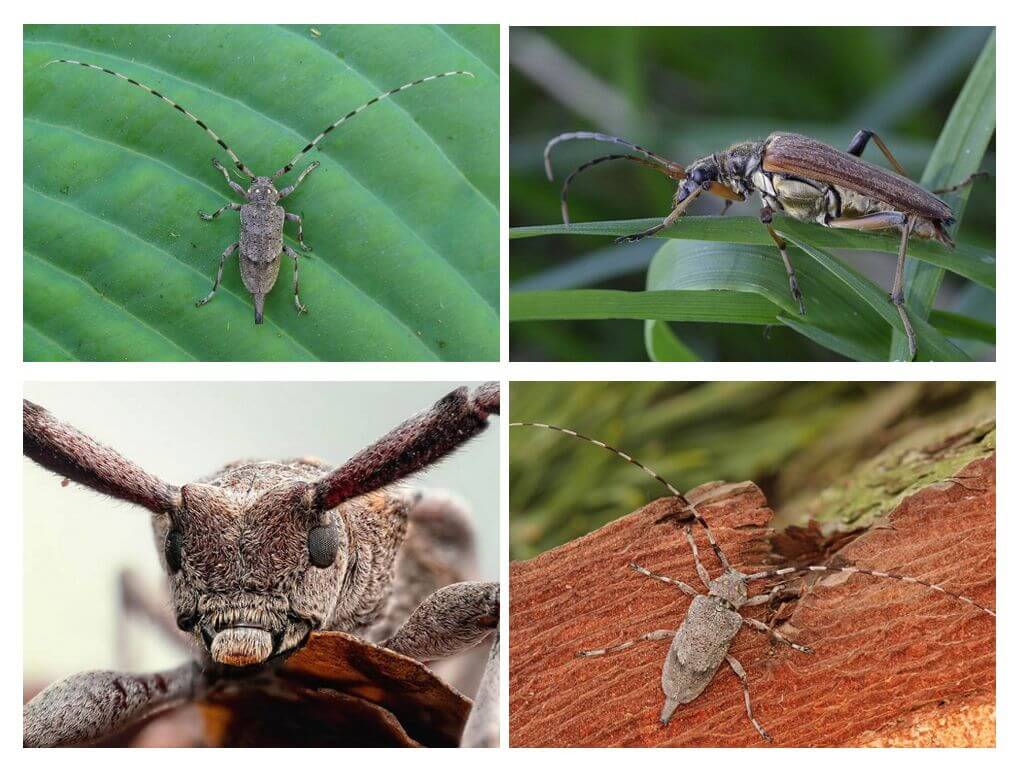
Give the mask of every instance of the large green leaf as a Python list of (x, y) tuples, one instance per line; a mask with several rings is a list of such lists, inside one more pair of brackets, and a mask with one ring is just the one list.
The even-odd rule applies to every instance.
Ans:
[[(376, 26), (318, 27), (206, 26), (194, 27), (112, 26), (26, 27), (24, 45), (24, 281), (25, 359), (30, 360), (491, 360), (498, 356), (499, 38), (497, 27)], [(304, 235), (315, 251), (300, 262), (301, 293), (310, 313), (299, 316), (292, 303), (291, 264), (286, 258), (277, 284), (267, 300), (265, 325), (254, 326), (252, 306), (234, 259), (228, 261), (219, 295), (199, 310), (193, 304), (210, 290), (221, 252), (239, 237), (237, 213), (206, 223), (195, 214), (237, 200), (209, 159), (230, 160), (204, 133), (162, 101), (103, 73), (65, 65), (43, 66), (55, 57), (88, 61), (123, 72), (179, 102), (211, 125), (256, 173), (271, 174), (337, 117), (379, 93), (413, 79), (451, 69), (471, 70), (476, 78), (454, 77), (416, 87), (381, 103), (331, 134), (307, 157), (322, 164), (284, 204), (304, 218)], [(286, 225), (286, 239), (295, 247), (293, 225)]]

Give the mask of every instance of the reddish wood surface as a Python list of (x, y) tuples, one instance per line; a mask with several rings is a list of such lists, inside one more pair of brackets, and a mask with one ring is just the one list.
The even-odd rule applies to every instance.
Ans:
[[(726, 665), (697, 700), (681, 707), (666, 728), (657, 719), (664, 699), (659, 680), (669, 642), (648, 642), (623, 652), (590, 659), (574, 657), (578, 650), (609, 646), (651, 630), (677, 628), (691, 599), (678, 590), (628, 570), (631, 561), (699, 586), (679, 522), (670, 519), (680, 505), (663, 498), (587, 536), (510, 568), (510, 740), (512, 746), (763, 746), (746, 717), (739, 681)], [(921, 727), (920, 722), (941, 722), (943, 713), (981, 712), (995, 701), (995, 620), (984, 613), (925, 588), (867, 576), (838, 574), (819, 579), (799, 600), (782, 632), (816, 651), (809, 657), (780, 645), (772, 650), (766, 636), (744, 627), (731, 650), (746, 668), (756, 714), (779, 746), (851, 746), (871, 743)], [(829, 563), (895, 571), (937, 583), (995, 609), (995, 457), (988, 457), (961, 470), (962, 483), (937, 483), (907, 498), (886, 519), (853, 540)], [(693, 492), (732, 563), (749, 572), (768, 561), (771, 511), (755, 484), (705, 485)], [(710, 549), (701, 545), (701, 557), (713, 576), (720, 571)], [(969, 727), (966, 743), (984, 742), (995, 731), (979, 729), (973, 741)], [(745, 614), (764, 619), (764, 607), (744, 610)]]
[(321, 631), (313, 633), (306, 645), (277, 668), (278, 682), (264, 690), (254, 684), (218, 693), (201, 705), (206, 721), (208, 744), (223, 746), (457, 746), (472, 703), (439, 678), (423, 664), (343, 632)]

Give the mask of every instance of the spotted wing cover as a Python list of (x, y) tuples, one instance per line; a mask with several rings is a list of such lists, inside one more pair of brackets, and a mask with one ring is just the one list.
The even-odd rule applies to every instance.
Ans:
[(945, 222), (952, 220), (952, 211), (945, 202), (904, 177), (813, 139), (797, 134), (776, 132), (767, 140), (763, 160), (764, 170), (802, 176), (846, 188), (889, 204), (898, 210)]

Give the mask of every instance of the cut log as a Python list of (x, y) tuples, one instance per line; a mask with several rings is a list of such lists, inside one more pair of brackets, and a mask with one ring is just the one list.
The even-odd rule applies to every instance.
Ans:
[[(661, 671), (669, 641), (642, 642), (630, 650), (594, 658), (577, 658), (578, 651), (614, 645), (653, 630), (678, 628), (691, 597), (628, 569), (630, 561), (700, 586), (682, 531), (681, 506), (675, 499), (661, 499), (586, 536), (510, 568), (510, 746), (757, 746), (765, 744), (747, 720), (740, 683), (726, 664), (696, 700), (681, 707), (667, 726), (661, 726)], [(810, 579), (780, 632), (815, 651), (806, 656), (744, 627), (730, 649), (746, 669), (755, 714), (779, 746), (943, 745), (986, 746), (994, 744), (995, 618), (927, 587), (864, 575), (832, 574)], [(897, 572), (932, 582), (995, 610), (995, 459), (991, 456), (968, 463), (951, 481), (931, 485), (903, 499), (889, 515), (855, 537), (826, 563)], [(752, 483), (704, 485), (687, 495), (700, 506), (732, 564), (746, 572), (786, 563), (772, 562), (772, 512), (760, 490)], [(721, 569), (704, 541), (700, 555), (714, 578)], [(753, 607), (743, 613), (764, 620), (765, 607)]]

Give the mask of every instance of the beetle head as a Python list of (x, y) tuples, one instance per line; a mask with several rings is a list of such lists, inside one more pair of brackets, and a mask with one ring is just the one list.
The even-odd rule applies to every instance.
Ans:
[(246, 198), (248, 202), (256, 204), (276, 205), (280, 198), (280, 194), (274, 185), (270, 177), (261, 176), (255, 178), (246, 192)]
[(686, 168), (686, 175), (679, 183), (673, 205), (678, 205), (696, 192), (707, 190), (719, 179), (719, 169), (714, 155), (697, 160)]
[(327, 512), (314, 512), (312, 480), (323, 475), (323, 465), (308, 460), (280, 464), (268, 462), (230, 466), (214, 477), (181, 487), (181, 501), (174, 513), (154, 517), (155, 539), (169, 577), (173, 605), (179, 626), (191, 634), (215, 663), (247, 668), (299, 647), (313, 629), (326, 625), (333, 615), (350, 561), (349, 530), (343, 517), (344, 507), (369, 503), (369, 499), (359, 499)]

